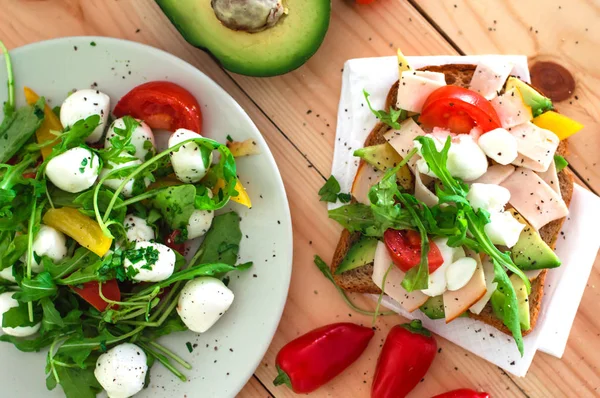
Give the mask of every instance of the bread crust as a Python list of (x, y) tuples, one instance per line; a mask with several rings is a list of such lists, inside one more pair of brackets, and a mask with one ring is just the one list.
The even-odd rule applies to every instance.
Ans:
[[(360, 239), (361, 233), (351, 233), (344, 229), (341, 235), (331, 263), (331, 267), (336, 284), (349, 292), (378, 294), (382, 291), (372, 282), (373, 263), (358, 268), (335, 276), (335, 271), (346, 255), (353, 243)], [(421, 68), (420, 70), (444, 73), (447, 84), (468, 87), (477, 65), (467, 64), (450, 64), (452, 65), (432, 66)], [(523, 335), (530, 333), (536, 325), (540, 312), (547, 270), (543, 270), (536, 279), (531, 282), (531, 293), (529, 297), (530, 317), (530, 330), (523, 331)], [(543, 240), (554, 250), (565, 218), (561, 218), (550, 223), (541, 228), (539, 232)], [(470, 313), (469, 316), (492, 326), (509, 335), (512, 334), (494, 313), (489, 302), (479, 315)], [(573, 192), (574, 178), (572, 172), (566, 167), (558, 175), (562, 197), (568, 208), (570, 204)], [(384, 134), (391, 128), (385, 124), (380, 122), (372, 129), (363, 146), (379, 145), (386, 142)], [(398, 81), (390, 89), (386, 98), (386, 108), (395, 107), (398, 88)], [(568, 145), (567, 140), (562, 140), (556, 152), (564, 157), (568, 154)]]

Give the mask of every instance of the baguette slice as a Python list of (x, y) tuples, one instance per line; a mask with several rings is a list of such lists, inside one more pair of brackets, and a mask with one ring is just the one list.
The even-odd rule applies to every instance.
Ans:
[[(350, 292), (380, 294), (380, 290), (372, 281), (373, 264), (372, 263), (344, 273), (340, 275), (335, 275), (335, 271), (346, 255), (349, 249), (360, 237), (360, 233), (352, 234), (344, 230), (341, 235), (331, 263), (331, 267), (335, 281), (339, 286)], [(446, 84), (468, 87), (477, 65), (457, 64), (424, 67), (420, 70), (445, 73)], [(529, 298), (531, 328), (527, 331), (523, 331), (523, 336), (532, 331), (536, 324), (539, 315), (547, 270), (543, 270), (531, 284), (532, 289)], [(546, 224), (539, 232), (543, 240), (554, 249), (565, 218)], [(510, 331), (505, 326), (494, 314), (489, 302), (479, 315), (468, 313), (471, 317), (493, 326), (506, 334), (511, 335)], [(565, 168), (558, 175), (562, 197), (568, 207), (572, 197), (574, 179), (569, 169)], [(391, 128), (382, 123), (378, 123), (373, 129), (366, 140), (364, 146), (370, 146), (385, 143), (386, 139), (382, 136)], [(397, 81), (390, 90), (386, 99), (385, 109), (395, 105), (398, 87)], [(559, 144), (557, 154), (564, 156), (568, 155), (568, 145), (566, 139)]]

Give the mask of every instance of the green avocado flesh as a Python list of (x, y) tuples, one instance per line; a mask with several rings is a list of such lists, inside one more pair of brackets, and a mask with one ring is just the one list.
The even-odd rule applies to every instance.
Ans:
[(339, 274), (360, 267), (373, 262), (378, 241), (375, 237), (363, 237), (353, 245), (352, 245), (347, 254), (334, 273)]
[(534, 270), (550, 268), (554, 268), (561, 265), (561, 261), (552, 249), (544, 242), (539, 234), (526, 222), (522, 216), (515, 211), (511, 210), (512, 215), (521, 223), (526, 225), (521, 233), (517, 242), (511, 249), (511, 257), (516, 265), (523, 270)]
[(523, 97), (523, 101), (532, 108), (532, 113), (534, 117), (538, 116), (547, 111), (553, 109), (553, 105), (551, 100), (543, 95), (526, 83), (515, 77), (510, 76), (508, 79), (506, 85), (506, 91), (507, 91), (513, 88), (517, 88)]
[(419, 308), (425, 315), (431, 319), (441, 319), (445, 318), (445, 313), (443, 299), (443, 295), (438, 295), (440, 296), (431, 297)]
[[(530, 329), (530, 315), (527, 289), (519, 275), (513, 274), (510, 279), (516, 294), (518, 304), (519, 320), (523, 331)], [(502, 321), (504, 318), (504, 305), (505, 297), (503, 293), (497, 290), (491, 296), (490, 300), (494, 314)]]
[(187, 41), (191, 44), (209, 52), (228, 70), (245, 75), (266, 77), (286, 73), (304, 64), (319, 48), (328, 29), (331, 10), (330, 0), (289, 0), (282, 2), (288, 11), (275, 26), (256, 33), (232, 30), (224, 26), (216, 17), (209, 0), (156, 0), (159, 6)]

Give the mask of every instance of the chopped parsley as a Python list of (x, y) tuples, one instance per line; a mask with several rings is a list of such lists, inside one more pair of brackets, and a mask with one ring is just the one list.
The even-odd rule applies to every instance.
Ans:
[[(151, 246), (147, 246), (139, 249), (128, 250), (125, 254), (125, 256), (131, 263), (135, 264), (141, 261), (145, 261), (145, 264), (141, 268), (143, 269), (152, 270), (152, 266), (158, 262), (159, 256), (159, 251)], [(129, 269), (126, 271), (129, 272)]]
[(88, 164), (88, 159), (86, 156), (81, 162), (81, 167), (79, 169), (80, 173), (84, 173), (85, 169), (85, 168)]

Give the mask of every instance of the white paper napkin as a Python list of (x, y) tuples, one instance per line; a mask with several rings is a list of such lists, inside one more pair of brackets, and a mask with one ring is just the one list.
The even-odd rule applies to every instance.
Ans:
[[(417, 318), (422, 320), (424, 325), (432, 331), (509, 372), (518, 376), (525, 376), (537, 349), (558, 357), (562, 356), (567, 342), (569, 333), (600, 244), (600, 235), (593, 230), (600, 224), (600, 198), (576, 184), (569, 215), (555, 250), (563, 262), (563, 266), (548, 271), (541, 312), (534, 330), (524, 338), (525, 352), (521, 358), (512, 338), (492, 327), (472, 319), (460, 318), (446, 325), (444, 320), (431, 320), (418, 311), (409, 314), (387, 296), (382, 304), (410, 319)], [(377, 121), (367, 107), (363, 94), (363, 89), (370, 93), (370, 101), (375, 109), (383, 109), (387, 94), (391, 86), (398, 78), (396, 57), (351, 59), (344, 64), (343, 82), (338, 117), (332, 173), (340, 183), (342, 192), (349, 192), (359, 163), (353, 155), (354, 150), (363, 146), (365, 140)], [(412, 67), (417, 68), (429, 65), (440, 65), (452, 63), (476, 64), (482, 61), (509, 60), (515, 64), (512, 73), (529, 83), (530, 79), (526, 56), (509, 56), (487, 55), (483, 56), (441, 56), (407, 57)], [(340, 204), (330, 204), (331, 209)]]

